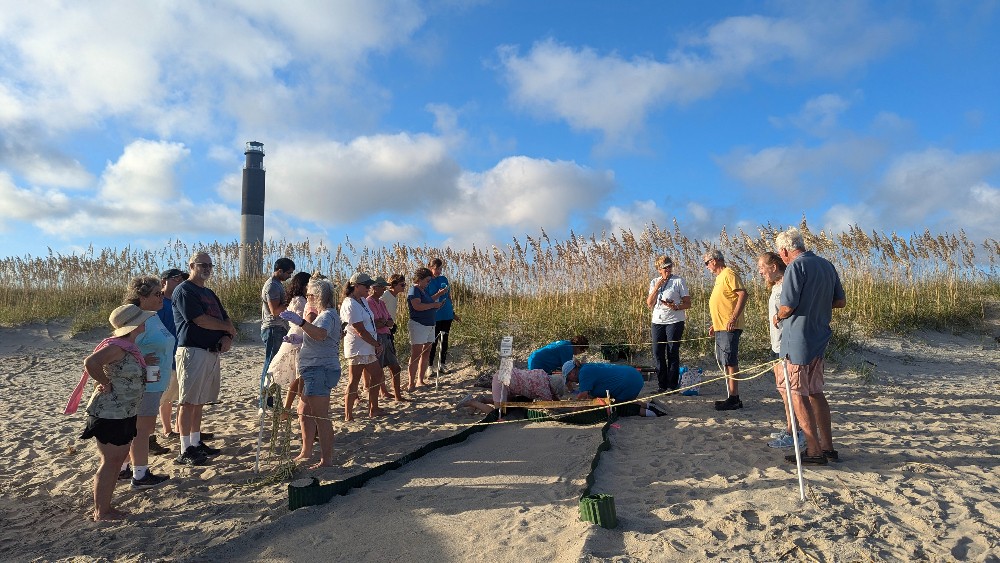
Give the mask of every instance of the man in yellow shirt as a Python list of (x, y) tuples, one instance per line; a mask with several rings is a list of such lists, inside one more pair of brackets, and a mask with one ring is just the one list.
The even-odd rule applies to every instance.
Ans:
[(729, 397), (725, 400), (715, 402), (716, 410), (732, 410), (744, 408), (739, 396), (738, 381), (731, 376), (739, 371), (738, 364), (738, 354), (740, 337), (744, 326), (744, 310), (747, 298), (747, 293), (738, 274), (726, 265), (722, 253), (716, 248), (704, 255), (704, 264), (716, 279), (710, 298), (709, 305), (712, 322), (709, 332), (710, 336), (714, 335), (716, 340), (716, 356), (719, 363), (725, 367)]

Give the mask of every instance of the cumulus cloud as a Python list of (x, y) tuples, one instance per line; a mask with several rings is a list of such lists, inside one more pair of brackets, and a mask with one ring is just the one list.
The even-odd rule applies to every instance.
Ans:
[[(358, 137), (348, 143), (331, 141), (275, 143), (265, 158), (268, 209), (325, 225), (354, 222), (377, 212), (424, 213), (458, 195), (456, 183), (461, 171), (459, 166), (449, 155), (446, 141), (432, 135), (399, 133), (395, 135), (378, 135)], [(235, 185), (235, 181), (226, 181), (224, 189), (228, 192)]]
[(873, 200), (882, 207), (883, 212), (900, 224), (918, 227), (929, 224), (954, 231), (960, 228), (986, 230), (995, 222), (961, 225), (954, 224), (959, 217), (966, 221), (996, 210), (996, 189), (987, 181), (1000, 173), (1000, 151), (957, 154), (949, 150), (932, 148), (898, 156), (889, 164)]
[(648, 114), (666, 105), (687, 103), (705, 98), (726, 87), (734, 86), (749, 77), (785, 65), (779, 75), (839, 74), (874, 60), (908, 37), (913, 27), (900, 20), (874, 21), (863, 4), (839, 4), (829, 7), (811, 3), (812, 9), (782, 17), (744, 16), (727, 18), (707, 29), (703, 34), (689, 36), (677, 48), (660, 59), (644, 56), (627, 59), (614, 52), (603, 54), (589, 47), (574, 47), (549, 39), (535, 43), (524, 56), (516, 46), (506, 45), (498, 49), (501, 70), (509, 88), (512, 103), (539, 117), (566, 121), (573, 129), (601, 131), (608, 140), (626, 139), (641, 128)]
[(787, 124), (817, 136), (824, 136), (837, 128), (839, 118), (851, 105), (852, 101), (836, 94), (823, 94), (807, 101), (797, 113), (786, 117), (772, 117), (768, 120), (777, 127), (782, 127)]
[(614, 177), (610, 171), (598, 171), (568, 161), (555, 161), (518, 156), (504, 159), (491, 169), (481, 173), (465, 172), (458, 180), (458, 193), (452, 198), (443, 201), (427, 215), (430, 225), (437, 231), (450, 236), (449, 242), (460, 245), (472, 242), (495, 241), (513, 233), (537, 232), (539, 228), (555, 231), (565, 230), (574, 214), (589, 211), (595, 202), (607, 196), (614, 189)]
[(652, 200), (644, 200), (642, 201), (634, 201), (627, 207), (612, 206), (605, 212), (604, 217), (608, 224), (609, 230), (616, 232), (623, 230), (630, 230), (634, 233), (639, 233), (652, 222), (662, 227), (667, 224), (669, 219), (664, 211)]
[(402, 223), (386, 220), (382, 220), (366, 228), (365, 231), (364, 243), (368, 246), (379, 246), (390, 245), (398, 242), (402, 244), (411, 244), (425, 239), (425, 234), (423, 228), (417, 225), (406, 223)]
[(800, 203), (811, 203), (822, 197), (827, 190), (871, 169), (886, 152), (887, 148), (880, 141), (870, 138), (849, 138), (829, 141), (813, 147), (798, 145), (768, 147), (755, 152), (737, 149), (715, 160), (728, 175), (751, 187), (764, 189), (768, 197), (782, 197), (795, 196)]
[(174, 171), (190, 154), (184, 144), (143, 140), (137, 140), (126, 147), (118, 160), (108, 164), (94, 189), (69, 191), (56, 189), (22, 188), (16, 186), (8, 174), (0, 173), (0, 198), (5, 201), (0, 221), (11, 220), (29, 222), (46, 233), (68, 238), (92, 233), (96, 235), (123, 234), (141, 237), (162, 234), (173, 235), (179, 231), (215, 234), (239, 231), (239, 214), (230, 207), (213, 201), (194, 202), (179, 193)]

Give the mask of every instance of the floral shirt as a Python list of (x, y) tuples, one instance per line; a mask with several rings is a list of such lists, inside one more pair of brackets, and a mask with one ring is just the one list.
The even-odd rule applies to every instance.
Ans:
[(135, 416), (145, 388), (144, 370), (132, 354), (126, 353), (121, 360), (104, 366), (104, 372), (112, 384), (112, 390), (108, 393), (99, 393), (96, 388), (89, 402), (86, 410), (89, 415), (99, 418), (108, 419), (123, 419)]

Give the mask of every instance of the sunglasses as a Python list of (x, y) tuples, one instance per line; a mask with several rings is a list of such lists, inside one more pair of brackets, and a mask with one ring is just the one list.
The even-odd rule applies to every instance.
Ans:
[(215, 265), (211, 263), (203, 263), (197, 262), (193, 264), (197, 267), (198, 267), (206, 269), (212, 269)]
[(705, 260), (704, 263), (705, 266), (710, 265), (708, 264), (714, 260), (715, 259), (707, 259), (709, 260)]

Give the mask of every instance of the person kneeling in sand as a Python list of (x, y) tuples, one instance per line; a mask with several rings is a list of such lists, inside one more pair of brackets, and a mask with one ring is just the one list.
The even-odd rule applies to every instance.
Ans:
[[(600, 399), (609, 396), (616, 403), (625, 403), (637, 398), (645, 383), (641, 372), (632, 366), (603, 363), (579, 363), (569, 359), (562, 368), (567, 387), (571, 392), (574, 387), (578, 388), (577, 400)], [(663, 416), (664, 412), (649, 402), (637, 404), (639, 415), (647, 417)], [(627, 406), (618, 414), (626, 415), (636, 410)]]
[[(508, 388), (507, 399), (529, 401), (533, 400), (546, 401), (560, 400), (567, 392), (565, 380), (561, 375), (551, 375), (540, 369), (523, 369), (513, 368)], [(500, 380), (500, 374), (499, 370), (493, 375), (492, 384), (492, 397), (486, 396), (475, 397), (471, 393), (456, 405), (456, 408), (470, 407), (477, 410), (488, 413), (493, 410), (494, 406), (498, 407), (504, 398), (502, 394), (503, 384)], [(492, 405), (488, 402), (492, 400)]]

